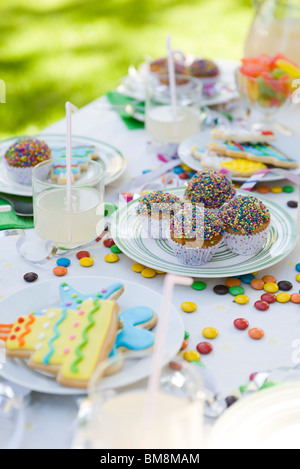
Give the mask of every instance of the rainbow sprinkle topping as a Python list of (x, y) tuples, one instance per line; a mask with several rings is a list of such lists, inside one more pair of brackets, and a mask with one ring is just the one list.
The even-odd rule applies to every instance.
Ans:
[(144, 216), (151, 216), (151, 213), (155, 212), (168, 213), (170, 210), (170, 205), (176, 204), (177, 206), (179, 203), (181, 208), (182, 202), (178, 197), (171, 194), (160, 191), (156, 191), (148, 194), (142, 197), (137, 208), (137, 214)]
[(212, 209), (219, 208), (234, 197), (236, 192), (232, 182), (223, 174), (217, 171), (207, 169), (199, 172), (193, 176), (185, 192), (185, 197), (193, 203), (203, 203), (206, 208), (210, 208)]
[(23, 168), (36, 166), (38, 164), (51, 158), (51, 151), (46, 143), (35, 138), (22, 138), (9, 147), (4, 156), (9, 166), (18, 167)]
[(262, 201), (253, 196), (238, 196), (231, 201), (223, 206), (220, 211), (219, 215), (225, 226), (236, 232), (247, 235), (255, 233), (259, 229), (266, 223), (270, 223), (271, 217), (270, 212)]
[(207, 241), (211, 241), (215, 238), (221, 236), (225, 231), (221, 219), (210, 210), (196, 205), (186, 204), (183, 209), (176, 213), (171, 221), (170, 232), (171, 230), (172, 237), (179, 239), (185, 239), (189, 240), (194, 239)]

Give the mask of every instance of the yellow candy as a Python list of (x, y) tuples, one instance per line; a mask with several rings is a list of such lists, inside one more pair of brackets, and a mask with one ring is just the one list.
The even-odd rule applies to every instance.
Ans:
[(156, 276), (156, 271), (150, 268), (144, 268), (141, 272), (142, 276), (146, 278), (151, 278), (155, 276)]
[(300, 273), (295, 276), (297, 277), (295, 277), (298, 282), (300, 282)]
[(80, 265), (84, 267), (91, 267), (94, 263), (94, 261), (89, 257), (84, 257), (79, 260)]
[(276, 186), (275, 186), (271, 188), (271, 192), (276, 193), (282, 193), (283, 191), (282, 187)]
[(183, 302), (181, 305), (181, 309), (185, 312), (189, 313), (193, 312), (197, 309), (197, 305), (195, 303), (191, 302)]
[(278, 302), (283, 303), (289, 302), (291, 298), (291, 295), (287, 293), (283, 292), (284, 293), (279, 293), (276, 298)]
[(212, 327), (206, 327), (202, 332), (203, 337), (210, 339), (215, 339), (219, 334), (218, 330)]
[(104, 258), (106, 262), (111, 263), (117, 262), (119, 260), (119, 256), (118, 255), (114, 253), (109, 253), (111, 254), (107, 254)]
[(236, 158), (238, 159), (234, 159), (231, 161), (226, 161), (221, 164), (222, 168), (240, 174), (238, 175), (250, 176), (262, 170), (267, 169), (266, 165), (260, 162), (250, 161), (251, 160), (242, 159)]
[(278, 59), (276, 62), (276, 67), (280, 68), (288, 74), (293, 78), (300, 78), (300, 69), (295, 65), (283, 59)]
[(156, 269), (156, 273), (159, 274), (165, 274), (165, 272), (157, 270)]
[(266, 283), (264, 287), (265, 291), (269, 293), (276, 293), (279, 289), (278, 285), (275, 283)]
[(199, 352), (191, 350), (184, 352), (183, 356), (185, 360), (189, 361), (187, 362), (200, 361), (201, 356)]
[(182, 169), (185, 169), (183, 170), (188, 172), (193, 171), (192, 168), (191, 168), (187, 165), (183, 163), (181, 165)]
[(237, 304), (242, 304), (240, 305), (247, 304), (249, 302), (250, 298), (248, 296), (244, 295), (237, 295), (234, 300)]
[(141, 264), (137, 263), (133, 265), (132, 264), (132, 269), (134, 272), (141, 273), (144, 268), (145, 270), (145, 266)]

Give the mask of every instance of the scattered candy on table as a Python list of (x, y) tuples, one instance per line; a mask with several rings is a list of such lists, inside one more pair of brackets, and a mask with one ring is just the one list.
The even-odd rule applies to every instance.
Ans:
[(243, 287), (239, 286), (234, 286), (230, 288), (229, 289), (230, 294), (234, 296), (239, 296), (240, 294), (240, 296), (244, 295), (245, 291), (245, 289)]
[(195, 303), (191, 302), (183, 302), (181, 305), (181, 309), (185, 312), (190, 313), (196, 311), (197, 307), (197, 305)]
[(272, 282), (271, 282), (264, 284), (264, 290), (269, 293), (274, 293), (278, 292), (279, 288), (277, 284)]
[(150, 268), (146, 268), (141, 271), (142, 276), (146, 278), (153, 278), (157, 273), (154, 269)]
[(84, 267), (89, 267), (93, 266), (94, 262), (90, 257), (84, 257), (79, 260), (80, 265)]
[(200, 353), (198, 351), (191, 350), (184, 352), (183, 357), (183, 358), (189, 362), (200, 361), (201, 357)]
[(263, 338), (264, 336), (265, 335), (263, 330), (258, 328), (252, 328), (254, 329), (250, 329), (248, 333), (249, 337), (255, 340), (259, 340)]
[(256, 290), (263, 290), (264, 288), (265, 283), (262, 279), (254, 278), (251, 282), (251, 287)]
[(272, 293), (266, 293), (261, 296), (261, 300), (266, 302), (270, 304), (271, 304), (276, 302), (276, 295)]
[(240, 286), (241, 282), (241, 280), (237, 278), (230, 278), (225, 281), (225, 284), (229, 289), (233, 287)]
[(112, 248), (110, 248), (112, 253), (116, 253), (117, 254), (122, 253), (122, 252), (115, 244), (110, 247)]
[(262, 280), (266, 283), (275, 283), (275, 284), (277, 283), (277, 279), (273, 276), (269, 275), (267, 275), (263, 277), (262, 276)]
[(191, 286), (194, 290), (198, 290), (200, 291), (205, 289), (206, 287), (206, 283), (205, 283), (201, 281), (194, 281), (194, 282)]
[(266, 311), (270, 308), (270, 304), (267, 302), (262, 300), (260, 301), (256, 301), (254, 305), (257, 310), (262, 311)]
[(105, 255), (105, 257), (104, 258), (106, 262), (110, 263), (114, 263), (118, 261), (119, 261), (119, 256), (117, 254), (112, 253)]
[(188, 344), (188, 341), (185, 339), (184, 339), (180, 349), (181, 351), (187, 348)]
[(288, 202), (287, 203), (288, 207), (291, 208), (298, 208), (298, 202), (296, 201), (290, 201)]
[(300, 281), (300, 274), (297, 274), (295, 278), (299, 283)]
[(58, 266), (53, 269), (53, 271), (54, 275), (59, 276), (64, 276), (66, 275), (68, 271), (66, 267), (60, 266)]
[(216, 285), (213, 289), (214, 292), (218, 295), (225, 295), (229, 293), (229, 288), (227, 286), (223, 285)]
[(197, 344), (196, 348), (199, 353), (205, 355), (209, 354), (213, 351), (213, 347), (210, 343), (206, 342), (202, 342), (198, 344)]
[(137, 273), (141, 273), (143, 269), (147, 268), (143, 265), (138, 263), (132, 265), (132, 270)]
[(214, 338), (218, 337), (219, 333), (217, 329), (212, 327), (208, 327), (204, 329), (203, 329), (202, 333), (203, 337), (210, 339), (216, 339)]
[(81, 251), (77, 253), (76, 256), (79, 261), (81, 258), (90, 257), (90, 253), (87, 251)]
[(285, 291), (289, 291), (293, 288), (293, 284), (291, 282), (287, 281), (280, 281), (279, 283), (278, 281), (278, 286), (280, 290)]
[(250, 300), (251, 299), (247, 296), (245, 295), (237, 295), (234, 300), (237, 304), (243, 305), (248, 303)]
[(35, 282), (38, 278), (38, 274), (37, 274), (33, 272), (28, 272), (30, 273), (26, 273), (23, 277), (26, 282), (30, 283)]
[(246, 330), (249, 326), (249, 321), (243, 318), (239, 318), (235, 320), (234, 323), (235, 328), (239, 330)]
[(279, 293), (276, 298), (279, 303), (286, 303), (290, 301), (291, 297), (291, 295), (285, 292), (281, 293)]
[(111, 248), (114, 244), (115, 246), (115, 243), (113, 239), (111, 238), (107, 238), (109, 239), (106, 239), (103, 241), (103, 245), (106, 247)]
[(255, 280), (255, 275), (251, 274), (241, 275), (241, 280), (242, 282), (247, 284), (251, 284), (252, 281)]
[(300, 293), (296, 293), (292, 294), (290, 299), (291, 301), (292, 302), (296, 304), (300, 304)]

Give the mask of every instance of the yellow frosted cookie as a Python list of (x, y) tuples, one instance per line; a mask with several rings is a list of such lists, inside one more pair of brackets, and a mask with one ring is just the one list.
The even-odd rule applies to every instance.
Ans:
[(268, 169), (266, 165), (262, 163), (243, 159), (232, 159), (234, 160), (227, 161), (223, 161), (221, 164), (222, 168), (228, 170), (232, 172), (234, 176), (249, 177), (256, 173), (265, 169)]

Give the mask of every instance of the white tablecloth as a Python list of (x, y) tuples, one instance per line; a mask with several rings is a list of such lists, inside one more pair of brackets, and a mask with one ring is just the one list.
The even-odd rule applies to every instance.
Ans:
[[(261, 292), (256, 292), (246, 285), (246, 292), (251, 300), (248, 305), (242, 306), (235, 304), (231, 295), (224, 297), (217, 296), (212, 290), (214, 285), (225, 282), (221, 280), (209, 280), (206, 290), (200, 292), (187, 287), (177, 287), (172, 301), (179, 311), (182, 301), (194, 301), (198, 307), (196, 313), (188, 314), (181, 312), (186, 330), (190, 332), (189, 348), (194, 350), (198, 342), (204, 341), (201, 332), (205, 326), (215, 326), (221, 333), (214, 343), (214, 351), (211, 355), (203, 357), (203, 362), (208, 370), (216, 376), (225, 396), (236, 391), (240, 385), (247, 383), (249, 374), (255, 371), (272, 369), (280, 365), (292, 365), (292, 342), (300, 337), (300, 306), (290, 303), (285, 305), (275, 304), (265, 313), (257, 311), (253, 306), (255, 301), (260, 298)], [(124, 154), (128, 166), (122, 178), (106, 188), (106, 202), (118, 203), (117, 190), (121, 183), (141, 174), (142, 170), (156, 168), (160, 164), (155, 156), (146, 152), (148, 137), (145, 130), (129, 131), (115, 112), (100, 111), (95, 109), (95, 103), (91, 103), (73, 115), (73, 135), (90, 136), (114, 145)], [(26, 428), (22, 447), (27, 448), (68, 448), (77, 411), (76, 399), (72, 397), (59, 397), (32, 393), (30, 403), (26, 410)], [(32, 266), (21, 258), (16, 251), (14, 238), (1, 239), (0, 248), (0, 298), (3, 299), (27, 286), (23, 279), (24, 273), (34, 270), (39, 276), (39, 281), (53, 279), (53, 262), (40, 267)], [(131, 270), (134, 261), (121, 254), (120, 261), (114, 264), (108, 264), (103, 260), (108, 248), (100, 246), (91, 250), (96, 264), (90, 269), (83, 269), (73, 255), (69, 256), (72, 261), (66, 281), (72, 283), (72, 276), (84, 275), (107, 276), (127, 279), (161, 292), (164, 277), (159, 275), (152, 279), (146, 279)], [(299, 285), (295, 279), (295, 264), (300, 261), (299, 243), (293, 254), (276, 266), (267, 271), (261, 272), (260, 276), (267, 274), (275, 275), (280, 280), (291, 280), (294, 285), (293, 292), (299, 292)], [(264, 340), (258, 342), (250, 340), (246, 332), (242, 333), (235, 330), (232, 323), (238, 317), (248, 318), (252, 327), (262, 327), (266, 334)], [(296, 220), (297, 210), (289, 209), (286, 204), (290, 200), (299, 200), (297, 191), (293, 194), (268, 194), (269, 197), (284, 207)], [(295, 131), (300, 134), (300, 110), (295, 108), (284, 113), (284, 122), (294, 127)], [(64, 119), (45, 130), (49, 133), (65, 133)], [(35, 235), (33, 230), (29, 230), (27, 236), (34, 243)]]

